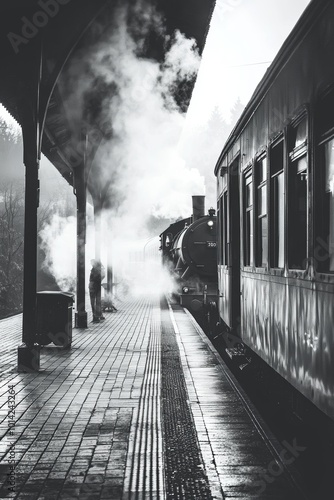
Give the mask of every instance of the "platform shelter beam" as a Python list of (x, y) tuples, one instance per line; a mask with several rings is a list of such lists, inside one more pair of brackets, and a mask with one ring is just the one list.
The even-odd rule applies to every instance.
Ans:
[(77, 300), (75, 318), (76, 326), (79, 328), (87, 328), (87, 317), (85, 297), (86, 297), (85, 263), (86, 253), (86, 192), (85, 169), (84, 163), (82, 163), (74, 170), (77, 207)]

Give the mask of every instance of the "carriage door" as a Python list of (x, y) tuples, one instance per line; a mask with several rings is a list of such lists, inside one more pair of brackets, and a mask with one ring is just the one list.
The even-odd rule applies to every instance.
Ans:
[(231, 287), (230, 294), (232, 300), (231, 303), (231, 321), (232, 330), (235, 334), (240, 335), (240, 313), (241, 309), (240, 302), (241, 297), (240, 296), (240, 204), (239, 169), (240, 155), (233, 162), (230, 167), (230, 194), (229, 198), (230, 204), (230, 252), (231, 274)]

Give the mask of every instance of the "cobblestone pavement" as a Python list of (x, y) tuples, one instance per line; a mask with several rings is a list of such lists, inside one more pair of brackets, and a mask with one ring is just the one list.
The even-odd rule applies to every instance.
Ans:
[[(50, 345), (43, 348), (41, 355), (41, 371), (37, 374), (16, 373), (16, 352), (21, 340), (21, 316), (13, 317), (1, 322), (3, 332), (2, 341), (0, 387), (0, 473), (2, 477), (0, 498), (35, 499), (68, 499), (72, 498), (103, 499), (120, 499), (125, 484), (127, 489), (142, 487), (143, 453), (137, 452), (144, 438), (134, 435), (142, 420), (149, 421), (151, 417), (139, 417), (139, 412), (143, 413), (143, 404), (140, 405), (142, 384), (146, 379), (146, 387), (159, 384), (156, 378), (160, 368), (156, 363), (147, 368), (148, 346), (157, 335), (151, 335), (152, 320), (157, 308), (146, 300), (119, 303), (117, 313), (105, 313), (106, 320), (98, 324), (90, 324), (87, 330), (74, 330), (72, 350), (66, 350)], [(150, 483), (154, 495), (159, 493), (153, 489), (162, 487), (161, 472), (161, 452), (159, 440), (155, 440), (145, 452), (155, 454), (155, 479)], [(133, 457), (127, 454), (130, 440), (130, 449), (135, 446), (137, 474), (135, 478), (130, 472), (134, 470)], [(11, 474), (10, 453), (16, 460), (15, 473)], [(9, 491), (9, 477), (15, 482), (15, 494)], [(159, 413), (157, 407), (159, 394), (155, 393), (155, 414)], [(15, 414), (9, 412), (13, 397), (15, 404)], [(155, 426), (159, 425), (159, 419), (155, 418)]]
[[(0, 321), (1, 334), (0, 373), (0, 498), (15, 498), (19, 500), (61, 500), (78, 499), (101, 500), (160, 500), (169, 499), (202, 500), (201, 488), (207, 498), (245, 500), (254, 498), (264, 500), (284, 500), (301, 498), (292, 485), (289, 467), (280, 462), (279, 443), (265, 435), (266, 431), (248, 400), (193, 319), (179, 305), (160, 310), (158, 299), (132, 299), (119, 303), (117, 313), (105, 313), (106, 320), (97, 324), (90, 323), (87, 330), (74, 329), (72, 348), (68, 350), (51, 345), (42, 348), (40, 373), (16, 373), (17, 347), (21, 342), (21, 316)], [(177, 492), (173, 487), (173, 479), (179, 472), (177, 463), (182, 463), (184, 467)], [(180, 452), (176, 460), (164, 447), (174, 448), (175, 443)], [(165, 378), (162, 384), (165, 410), (161, 413), (161, 370)], [(191, 498), (183, 487), (192, 477), (196, 479), (190, 484)], [(182, 400), (168, 408), (170, 400), (179, 394)], [(289, 444), (285, 454), (290, 460), (294, 451)], [(164, 435), (169, 425), (176, 437)], [(161, 330), (165, 336), (161, 350)]]

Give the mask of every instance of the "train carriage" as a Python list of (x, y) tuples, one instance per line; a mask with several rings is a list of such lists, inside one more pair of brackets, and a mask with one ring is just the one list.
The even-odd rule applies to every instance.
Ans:
[(328, 416), (334, 419), (334, 155), (334, 2), (327, 0), (313, 0), (309, 5), (258, 86), (224, 147), (215, 169), (218, 189), (218, 305), (221, 322), (227, 330), (240, 337), (243, 342)]

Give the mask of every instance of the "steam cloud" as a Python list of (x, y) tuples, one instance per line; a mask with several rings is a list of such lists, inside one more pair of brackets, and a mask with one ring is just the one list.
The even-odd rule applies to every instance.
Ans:
[(40, 235), (42, 242), (42, 247), (46, 254), (46, 259), (43, 264), (44, 268), (51, 270), (60, 288), (67, 290), (73, 290), (75, 287), (75, 276), (76, 266), (75, 253), (66, 251), (66, 249), (71, 249), (76, 236), (76, 220), (74, 216), (66, 217), (62, 217), (56, 212), (52, 217), (50, 222), (41, 230)]
[[(124, 259), (129, 256), (129, 250), (152, 236), (147, 227), (147, 221), (151, 217), (175, 219), (181, 217), (188, 217), (191, 213), (191, 196), (205, 193), (204, 179), (196, 169), (188, 168), (178, 150), (178, 144), (185, 121), (185, 116), (180, 110), (171, 93), (179, 80), (194, 78), (199, 66), (199, 57), (193, 41), (187, 39), (180, 33), (176, 33), (163, 63), (138, 57), (138, 44), (131, 35), (126, 20), (126, 10), (121, 8), (117, 21), (108, 40), (101, 43), (88, 56), (82, 53), (82, 58), (75, 61), (67, 75), (77, 92), (69, 97), (69, 107), (79, 120), (83, 116), (84, 97), (98, 79), (109, 88), (115, 86), (116, 92), (103, 101), (103, 119), (111, 122), (112, 138), (100, 146), (94, 161), (99, 167), (101, 185), (109, 185), (109, 205), (103, 214), (103, 227), (109, 229), (104, 244), (111, 249), (116, 270), (125, 268)], [(47, 263), (62, 289), (72, 282), (75, 275), (75, 244), (67, 244), (68, 238), (75, 240), (75, 219), (62, 219), (56, 215), (41, 235), (49, 257)], [(89, 68), (86, 79), (78, 90), (77, 74), (88, 64)], [(93, 246), (87, 247), (87, 262), (94, 257)], [(145, 21), (145, 10), (141, 10), (141, 16)], [(160, 20), (156, 19), (158, 30)], [(149, 280), (147, 272), (145, 282)]]

